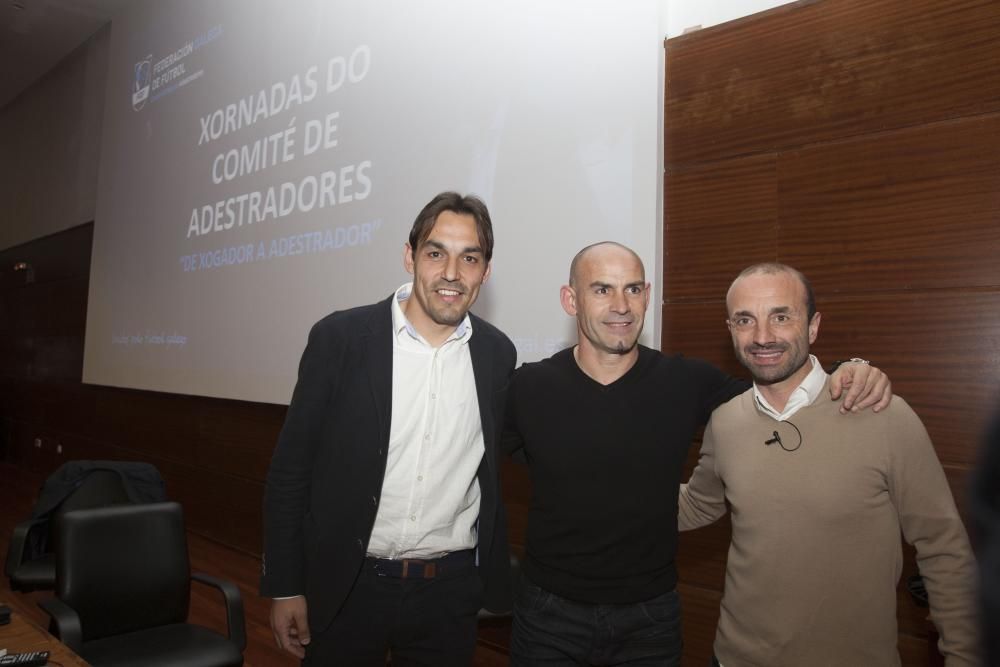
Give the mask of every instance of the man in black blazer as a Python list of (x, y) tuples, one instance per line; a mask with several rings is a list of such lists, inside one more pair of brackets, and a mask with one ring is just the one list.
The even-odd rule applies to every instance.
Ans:
[(383, 302), (331, 314), (314, 325), (300, 363), (298, 379), (267, 478), (264, 508), (264, 558), (261, 593), (272, 600), (271, 623), (278, 645), (312, 665), (383, 666), (390, 651), (394, 664), (470, 665), (474, 650), (478, 609), (509, 609), (509, 571), (505, 515), (500, 496), (496, 450), (508, 383), (517, 354), (505, 334), (468, 312), (490, 272), (493, 238), (490, 216), (482, 200), (450, 192), (437, 195), (418, 215), (404, 249), (404, 266), (415, 278)]

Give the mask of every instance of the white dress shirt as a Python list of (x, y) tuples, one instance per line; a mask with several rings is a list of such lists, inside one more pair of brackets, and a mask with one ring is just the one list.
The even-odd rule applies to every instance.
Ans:
[(387, 465), (377, 515), (368, 547), (368, 555), (383, 558), (435, 558), (449, 552), (476, 548), (480, 495), (477, 472), (485, 451), (469, 343), (473, 330), (468, 314), (441, 347), (432, 347), (406, 319), (401, 305), (411, 294), (412, 282), (399, 288), (392, 303), (392, 315), (394, 328), (391, 426)]
[(758, 409), (778, 421), (786, 421), (802, 408), (812, 404), (819, 396), (825, 385), (827, 374), (824, 370), (815, 356), (810, 354), (809, 358), (812, 368), (810, 372), (792, 393), (787, 402), (784, 410), (780, 412), (773, 408), (760, 392), (755, 382), (753, 390)]

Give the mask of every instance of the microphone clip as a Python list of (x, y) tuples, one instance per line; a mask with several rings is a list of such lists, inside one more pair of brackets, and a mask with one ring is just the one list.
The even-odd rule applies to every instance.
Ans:
[(789, 421), (786, 420), (781, 423), (786, 424), (795, 430), (798, 435), (798, 442), (792, 447), (786, 446), (782, 440), (781, 436), (777, 430), (772, 431), (772, 437), (763, 442), (767, 446), (777, 443), (780, 447), (782, 449), (788, 452), (793, 452), (797, 450), (801, 447), (803, 438), (802, 433), (796, 425)]

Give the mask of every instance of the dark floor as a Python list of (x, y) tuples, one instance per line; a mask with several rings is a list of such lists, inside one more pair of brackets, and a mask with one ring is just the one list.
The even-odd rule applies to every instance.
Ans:
[[(191, 569), (234, 581), (241, 589), (245, 607), (248, 644), (245, 654), (245, 666), (250, 667), (294, 667), (297, 661), (276, 649), (268, 623), (269, 602), (257, 595), (256, 588), (260, 563), (259, 558), (229, 548), (195, 534), (188, 533)], [(29, 516), (43, 478), (0, 461), (0, 554), (6, 557), (9, 540), (15, 525)], [(224, 607), (219, 596), (211, 589), (195, 584), (192, 590), (190, 620), (225, 633)], [(483, 628), (474, 667), (499, 667), (508, 663), (504, 648), (508, 632), (505, 623), (492, 621), (492, 626)], [(0, 581), (0, 600), (43, 626), (47, 625), (47, 617), (35, 602), (50, 596), (50, 592), (21, 593), (10, 591), (8, 580), (4, 576)]]

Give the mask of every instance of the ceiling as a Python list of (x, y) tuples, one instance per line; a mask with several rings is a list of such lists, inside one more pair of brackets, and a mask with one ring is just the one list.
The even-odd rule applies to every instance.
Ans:
[(0, 0), (0, 109), (7, 104), (110, 20), (128, 0)]

